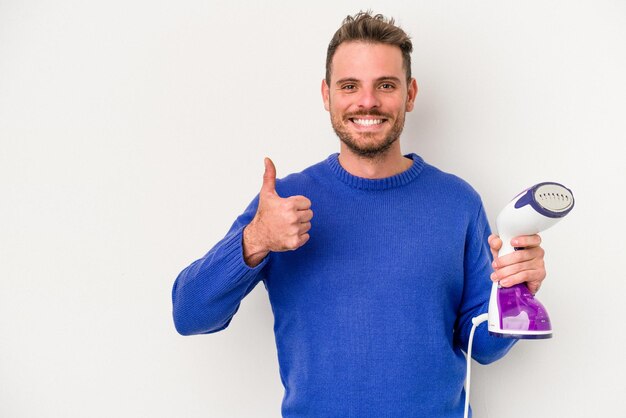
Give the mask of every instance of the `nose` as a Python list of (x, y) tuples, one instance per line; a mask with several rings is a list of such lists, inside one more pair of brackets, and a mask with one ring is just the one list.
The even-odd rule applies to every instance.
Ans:
[(357, 103), (360, 109), (369, 109), (376, 108), (380, 106), (380, 102), (376, 90), (372, 88), (362, 88), (359, 93), (359, 95)]

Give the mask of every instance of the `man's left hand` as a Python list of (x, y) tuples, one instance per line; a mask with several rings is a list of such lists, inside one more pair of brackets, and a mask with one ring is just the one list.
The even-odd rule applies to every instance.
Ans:
[(511, 240), (511, 245), (517, 248), (523, 248), (510, 254), (498, 258), (498, 252), (502, 245), (501, 239), (497, 235), (493, 234), (487, 239), (492, 252), (494, 260), (492, 264), (495, 271), (491, 276), (492, 281), (499, 282), (501, 286), (508, 287), (525, 282), (529, 290), (532, 294), (536, 294), (546, 276), (544, 261), (544, 251), (540, 246), (542, 238), (538, 235), (520, 236), (516, 237)]

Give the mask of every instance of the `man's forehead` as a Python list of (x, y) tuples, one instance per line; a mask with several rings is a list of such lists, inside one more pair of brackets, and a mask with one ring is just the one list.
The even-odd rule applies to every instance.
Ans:
[(403, 65), (402, 52), (398, 46), (380, 43), (357, 41), (343, 42), (337, 49), (333, 57), (331, 64), (331, 80), (336, 80), (346, 78), (363, 79), (377, 79), (387, 77), (403, 78), (405, 72)]

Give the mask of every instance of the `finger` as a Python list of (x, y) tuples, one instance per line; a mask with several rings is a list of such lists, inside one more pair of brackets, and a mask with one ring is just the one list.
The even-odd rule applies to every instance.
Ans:
[(495, 269), (500, 269), (507, 266), (527, 261), (534, 259), (539, 259), (543, 260), (544, 250), (540, 247), (531, 247), (529, 248), (521, 249), (508, 254), (501, 257), (498, 257), (493, 261), (492, 266)]
[(523, 262), (514, 264), (498, 269), (492, 273), (491, 277), (493, 281), (504, 281), (513, 276), (524, 271), (533, 270), (538, 270), (539, 266), (537, 265), (536, 261), (532, 260), (531, 261)]
[(536, 281), (532, 282), (527, 282), (526, 284), (531, 294), (535, 295), (539, 290), (541, 286), (541, 281)]
[(533, 235), (529, 235), (516, 237), (511, 240), (511, 245), (515, 247), (522, 247), (527, 248), (532, 247), (536, 247), (540, 246), (541, 242), (542, 242), (541, 237), (537, 234)]
[(266, 157), (264, 160), (265, 168), (263, 178), (263, 182), (261, 190), (263, 192), (276, 194), (276, 170), (274, 165), (271, 159)]
[(299, 235), (302, 235), (308, 232), (311, 228), (311, 223), (309, 222), (304, 222), (299, 225)]
[(300, 235), (300, 240), (298, 248), (304, 245), (310, 238), (310, 235), (307, 233)]
[(299, 222), (309, 222), (313, 217), (313, 211), (309, 209), (308, 210), (304, 210), (298, 211), (297, 215), (298, 217)]
[(291, 201), (296, 209), (297, 210), (308, 210), (311, 206), (311, 201), (307, 198), (304, 196), (296, 195), (298, 196), (291, 196), (287, 199)]
[(509, 287), (518, 284), (526, 282), (527, 283), (539, 283), (545, 278), (545, 274), (542, 271), (534, 269), (524, 270), (514, 274), (510, 275), (503, 279), (499, 281), (499, 284), (504, 287)]
[(305, 233), (306, 234), (299, 235), (291, 240), (290, 239), (291, 245), (287, 245), (283, 251), (287, 251), (289, 250), (293, 251), (296, 250), (306, 244), (309, 239), (310, 238), (311, 238), (309, 234)]
[(498, 257), (498, 253), (502, 245), (502, 241), (497, 235), (493, 234), (491, 234), (488, 239), (488, 241), (492, 255), (493, 259), (495, 259)]

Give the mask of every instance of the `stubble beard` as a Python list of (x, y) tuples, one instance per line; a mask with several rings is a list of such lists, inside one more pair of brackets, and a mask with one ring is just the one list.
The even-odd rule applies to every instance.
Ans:
[(360, 157), (368, 159), (378, 159), (384, 156), (399, 138), (403, 130), (404, 122), (405, 118), (403, 113), (395, 120), (390, 132), (383, 140), (378, 143), (367, 141), (378, 134), (366, 132), (358, 133), (364, 141), (359, 142), (348, 130), (346, 126), (350, 122), (349, 119), (358, 116), (375, 116), (383, 117), (388, 121), (392, 119), (389, 115), (373, 110), (374, 111), (352, 113), (343, 117), (331, 112), (331, 122), (333, 129), (341, 141), (355, 154)]

